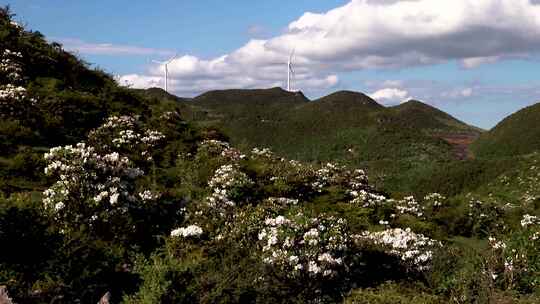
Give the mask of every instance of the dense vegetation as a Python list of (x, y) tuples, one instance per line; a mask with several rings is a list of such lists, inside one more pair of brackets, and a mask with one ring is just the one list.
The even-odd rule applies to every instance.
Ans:
[(478, 157), (490, 158), (491, 157), (509, 157), (517, 155), (531, 153), (540, 149), (540, 130), (539, 126), (540, 108), (540, 104), (536, 104), (525, 108), (507, 117), (491, 130), (480, 137), (473, 146), (473, 150)]
[[(456, 140), (472, 141), (480, 134), (481, 130), (461, 122), (447, 114), (421, 102), (413, 100), (395, 107), (384, 107), (366, 95), (356, 92), (340, 91), (310, 102), (301, 92), (291, 93), (278, 88), (251, 90), (225, 90), (208, 92), (191, 99), (183, 99), (173, 96), (168, 96), (161, 90), (153, 88), (142, 92), (144, 96), (181, 101), (185, 119), (199, 126), (212, 126), (220, 129), (229, 137), (232, 144), (246, 150), (256, 147), (268, 147), (280, 155), (303, 161), (339, 161), (350, 165), (365, 168), (379, 188), (392, 193), (416, 192), (416, 185), (423, 177), (436, 175), (441, 163), (451, 163), (457, 160), (471, 158), (465, 145), (454, 144)], [(439, 191), (439, 185), (435, 185), (425, 191)]]
[[(392, 108), (384, 108), (362, 94), (342, 91), (311, 103), (302, 95), (276, 89), (252, 91), (214, 91), (186, 101), (156, 89), (140, 91), (119, 87), (109, 75), (92, 69), (56, 44), (47, 44), (40, 33), (27, 30), (13, 22), (8, 9), (0, 9), (0, 245), (0, 285), (5, 285), (13, 303), (95, 303), (108, 291), (113, 303), (536, 303), (540, 293), (540, 154), (533, 152), (510, 158), (489, 158), (463, 161), (453, 160), (452, 147), (443, 138), (449, 134), (478, 134), (477, 130), (417, 101)], [(370, 165), (368, 173), (385, 174), (383, 182), (369, 178), (362, 164)], [(407, 183), (396, 191), (389, 187)], [(278, 153), (262, 147), (271, 145)]]

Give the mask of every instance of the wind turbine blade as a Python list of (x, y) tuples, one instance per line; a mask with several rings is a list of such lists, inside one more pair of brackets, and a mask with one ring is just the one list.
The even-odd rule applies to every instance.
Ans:
[(175, 55), (171, 57), (167, 62), (166, 60), (167, 64), (171, 62), (177, 58), (178, 57), (178, 53), (175, 53)]

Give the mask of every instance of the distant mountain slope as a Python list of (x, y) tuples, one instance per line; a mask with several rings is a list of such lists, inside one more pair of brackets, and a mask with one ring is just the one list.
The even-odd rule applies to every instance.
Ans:
[(507, 117), (488, 132), (484, 133), (472, 146), (474, 153), (479, 157), (505, 157), (530, 153), (540, 150), (540, 103), (527, 107)]
[(184, 98), (171, 94), (160, 88), (152, 87), (154, 88), (142, 89), (131, 89), (135, 92), (140, 94), (145, 97), (150, 99), (167, 100), (175, 101), (179, 102), (184, 101), (188, 101), (191, 99), (189, 98)]
[(273, 104), (292, 105), (310, 101), (300, 92), (289, 92), (277, 87), (273, 88), (267, 89), (260, 89), (244, 90), (240, 89), (222, 90), (215, 90), (204, 93), (194, 98), (197, 103), (201, 104), (217, 106), (224, 106), (228, 107), (235, 104), (268, 106), (266, 105)]
[(355, 107), (363, 107), (375, 109), (380, 109), (385, 108), (374, 100), (370, 97), (362, 93), (350, 91), (339, 91), (328, 95), (315, 100), (316, 104), (322, 107), (327, 106), (331, 106), (333, 107), (338, 106), (342, 108)]
[(332, 159), (346, 160), (356, 163), (375, 160), (418, 159), (416, 160), (453, 159), (455, 155), (452, 144), (443, 139), (449, 135), (468, 134), (476, 137), (480, 131), (439, 110), (418, 101), (413, 101), (394, 107), (384, 107), (365, 94), (349, 91), (339, 91), (311, 102), (300, 92), (292, 93), (279, 88), (252, 90), (224, 90), (207, 92), (185, 103), (184, 117), (203, 126), (214, 126), (224, 130), (233, 143), (248, 148), (257, 146), (269, 147), (279, 154), (303, 160), (325, 161)]
[(478, 133), (479, 129), (468, 125), (446, 113), (436, 108), (416, 100), (411, 100), (389, 109), (395, 111), (396, 123), (401, 125), (404, 127), (408, 126), (425, 129), (425, 130), (436, 131), (435, 130), (456, 132), (461, 131), (468, 133)]

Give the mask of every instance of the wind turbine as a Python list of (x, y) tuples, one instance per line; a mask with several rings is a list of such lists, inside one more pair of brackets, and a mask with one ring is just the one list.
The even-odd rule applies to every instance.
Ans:
[(295, 51), (295, 49), (293, 48), (288, 59), (287, 64), (287, 91), (292, 91), (292, 84), (291, 80), (295, 80), (291, 78), (294, 78), (293, 59)]
[(162, 61), (152, 60), (152, 62), (162, 65), (164, 65), (165, 75), (165, 91), (168, 92), (168, 64), (172, 62), (173, 60), (177, 58), (178, 55), (176, 54), (168, 60), (166, 61)]

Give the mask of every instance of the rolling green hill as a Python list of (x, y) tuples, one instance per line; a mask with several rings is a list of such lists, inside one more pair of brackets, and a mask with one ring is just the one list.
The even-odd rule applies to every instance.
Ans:
[[(459, 167), (461, 160), (471, 158), (467, 147), (483, 130), (470, 126), (437, 109), (419, 101), (410, 101), (394, 107), (384, 107), (365, 94), (348, 91), (339, 91), (313, 101), (308, 100), (302, 93), (288, 92), (280, 88), (253, 90), (230, 90), (210, 91), (180, 104), (183, 118), (202, 127), (212, 127), (223, 131), (231, 143), (246, 151), (254, 147), (268, 147), (279, 155), (299, 160), (317, 162), (337, 161), (367, 169), (377, 187), (393, 193), (403, 193), (417, 191), (416, 185), (436, 174), (439, 181), (444, 179), (440, 170), (441, 163), (446, 163), (453, 167)], [(449, 189), (441, 183), (423, 191)], [(164, 95), (158, 89), (152, 89), (156, 97)]]
[(254, 90), (224, 90), (207, 92), (183, 104), (185, 117), (203, 126), (214, 126), (224, 130), (234, 144), (247, 148), (258, 146), (268, 147), (282, 155), (308, 161), (324, 161), (332, 159), (339, 159), (354, 163), (391, 159), (450, 160), (455, 158), (453, 141), (447, 139), (453, 136), (466, 135), (474, 138), (480, 133), (479, 129), (470, 126), (433, 107), (418, 101), (411, 101), (395, 107), (384, 107), (366, 95), (358, 92), (344, 91), (337, 92), (310, 102), (301, 92), (293, 93), (278, 88)]
[(472, 146), (474, 153), (479, 157), (508, 157), (516, 155), (528, 154), (540, 150), (540, 103), (527, 107), (507, 117), (488, 132), (484, 133)]

